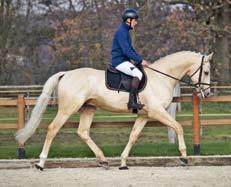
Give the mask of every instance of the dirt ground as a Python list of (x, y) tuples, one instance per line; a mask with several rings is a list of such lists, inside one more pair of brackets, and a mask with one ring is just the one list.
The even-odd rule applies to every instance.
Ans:
[(46, 169), (43, 171), (36, 170), (35, 168), (27, 169), (19, 169), (15, 170), (11, 169), (4, 169), (0, 170), (0, 186), (5, 187), (41, 187), (45, 186), (64, 187), (79, 187), (118, 187), (159, 187), (164, 186), (171, 187), (188, 187), (186, 186), (195, 187), (209, 187), (207, 186), (227, 187), (231, 187), (231, 174), (230, 176), (231, 166), (211, 166), (207, 167), (203, 166), (194, 167), (132, 167), (128, 170), (120, 170), (116, 167), (112, 167), (108, 171), (101, 168), (82, 168), (66, 169), (62, 168), (52, 169)]

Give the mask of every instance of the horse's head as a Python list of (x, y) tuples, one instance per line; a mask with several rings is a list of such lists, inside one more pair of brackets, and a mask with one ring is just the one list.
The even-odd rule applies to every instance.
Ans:
[(200, 91), (206, 97), (208, 97), (210, 94), (210, 60), (212, 59), (213, 53), (212, 53), (208, 55), (199, 55), (197, 56), (199, 57), (195, 58), (195, 62), (190, 68), (187, 74), (191, 77), (192, 82), (198, 87), (196, 88), (198, 92)]

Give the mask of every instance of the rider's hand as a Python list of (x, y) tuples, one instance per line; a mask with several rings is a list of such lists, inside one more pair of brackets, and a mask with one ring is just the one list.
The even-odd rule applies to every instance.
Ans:
[(142, 65), (142, 66), (146, 67), (150, 65), (150, 63), (148, 61), (144, 60), (143, 59), (141, 63)]

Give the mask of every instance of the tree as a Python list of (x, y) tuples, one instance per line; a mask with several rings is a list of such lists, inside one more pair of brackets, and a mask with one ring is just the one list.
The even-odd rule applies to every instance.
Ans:
[(7, 49), (7, 45), (9, 37), (9, 33), (12, 23), (12, 2), (8, 0), (1, 0), (0, 9), (0, 46), (0, 82), (4, 80), (3, 76), (5, 68), (6, 62)]
[(195, 11), (196, 15), (196, 21), (201, 23), (201, 27), (207, 28), (208, 33), (211, 37), (210, 41), (211, 51), (215, 51), (213, 67), (213, 73), (215, 77), (220, 84), (229, 84), (231, 76), (231, 63), (229, 47), (231, 38), (231, 0), (217, 0), (213, 1), (199, 0), (190, 0), (185, 2), (191, 5)]
[[(98, 1), (94, 0), (83, 0), (79, 1), (67, 0), (48, 1), (16, 0), (0, 0), (0, 84), (11, 84), (42, 83), (54, 72), (57, 62), (61, 61), (67, 65), (68, 69), (72, 69), (85, 66), (100, 69), (104, 69), (106, 65), (110, 62), (110, 53), (113, 34), (121, 20), (121, 14), (125, 7), (133, 7), (139, 10), (140, 16), (138, 27), (132, 33), (132, 38), (136, 49), (144, 58), (153, 61), (159, 58), (174, 52), (182, 50), (190, 50), (205, 53), (215, 51), (215, 59), (213, 65), (212, 77), (217, 79), (221, 83), (227, 83), (231, 77), (230, 44), (230, 35), (231, 31), (230, 20), (230, 0), (218, 0), (214, 1), (200, 0), (132, 0), (115, 1), (103, 0)], [(41, 63), (43, 58), (38, 54), (41, 47), (49, 48), (50, 42), (53, 45), (52, 52), (55, 57), (53, 61), (47, 60), (45, 64)], [(6, 56), (22, 56), (23, 62), (10, 61)], [(26, 72), (27, 76), (22, 75), (20, 68)], [(39, 68), (43, 68), (46, 73), (41, 74), (42, 69)], [(14, 71), (10, 68), (14, 65)]]

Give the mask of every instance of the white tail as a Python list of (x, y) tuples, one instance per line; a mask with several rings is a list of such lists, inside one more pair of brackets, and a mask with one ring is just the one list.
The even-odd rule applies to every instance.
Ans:
[(16, 139), (19, 143), (23, 144), (32, 136), (39, 125), (40, 124), (42, 115), (46, 109), (47, 106), (50, 99), (51, 94), (58, 84), (59, 80), (59, 78), (65, 74), (65, 72), (59, 72), (48, 79), (44, 85), (43, 90), (37, 101), (36, 105), (35, 106), (33, 109), (31, 116), (29, 120), (26, 124), (24, 128), (19, 130), (16, 135)]

